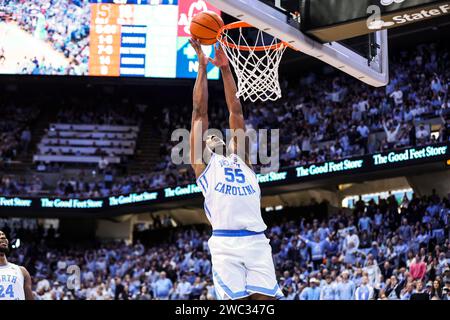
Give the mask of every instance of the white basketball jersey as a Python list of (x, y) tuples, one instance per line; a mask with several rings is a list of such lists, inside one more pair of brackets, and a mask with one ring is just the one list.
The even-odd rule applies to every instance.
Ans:
[(262, 232), (267, 228), (261, 216), (260, 201), (261, 194), (256, 175), (241, 158), (234, 154), (226, 157), (217, 154), (213, 154), (207, 167), (197, 180), (197, 184), (201, 189), (205, 199), (204, 206), (206, 214), (214, 230), (247, 230), (257, 232)]
[(24, 277), (20, 267), (11, 263), (9, 263), (0, 267), (0, 300), (25, 300), (24, 283)]

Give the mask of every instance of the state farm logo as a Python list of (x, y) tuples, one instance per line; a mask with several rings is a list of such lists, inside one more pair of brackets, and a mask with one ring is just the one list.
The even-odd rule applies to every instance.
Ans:
[(190, 34), (190, 24), (194, 16), (201, 12), (208, 11), (208, 7), (205, 1), (201, 0), (197, 0), (199, 1), (194, 1), (190, 4), (189, 8), (186, 14), (186, 12), (181, 13), (179, 18), (178, 25), (183, 27), (183, 29), (186, 34)]
[(386, 6), (388, 6), (394, 3), (395, 3), (399, 4), (404, 2), (406, 0), (381, 0), (381, 5)]
[[(384, 21), (381, 16), (381, 9), (377, 6), (369, 6), (367, 13), (371, 14), (367, 21), (367, 25), (368, 29), (373, 30), (378, 30), (389, 27), (398, 26), (409, 23), (414, 23), (426, 19), (434, 18), (439, 16), (446, 15), (450, 14), (450, 4), (444, 4), (440, 5), (419, 11), (414, 11), (421, 9), (416, 9), (394, 16), (390, 18), (386, 16), (386, 19), (390, 19), (390, 21)], [(390, 4), (394, 1), (398, 2), (399, 0), (389, 0)], [(387, 2), (388, 0), (384, 0), (382, 1)]]

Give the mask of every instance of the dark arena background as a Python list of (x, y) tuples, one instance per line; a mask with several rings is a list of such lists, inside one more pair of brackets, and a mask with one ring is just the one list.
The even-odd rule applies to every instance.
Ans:
[[(208, 241), (212, 231), (203, 207), (203, 197), (190, 165), (175, 165), (171, 156), (177, 141), (170, 141), (174, 129), (191, 129), (192, 93), (198, 67), (196, 55), (189, 43), (189, 22), (194, 13), (205, 8), (221, 13), (226, 24), (236, 20), (213, 1), (89, 1), (85, 0), (5, 1), (0, 6), (0, 229), (9, 240), (8, 261), (26, 268), (31, 277), (34, 300), (217, 300)], [(265, 233), (271, 245), (277, 280), (286, 300), (448, 300), (450, 296), (450, 57), (448, 1), (413, 1), (415, 6), (423, 5), (430, 13), (435, 2), (441, 12), (396, 25), (387, 24), (389, 51), (388, 85), (372, 86), (359, 80), (343, 67), (343, 72), (309, 55), (288, 48), (279, 69), (282, 98), (268, 102), (242, 101), (247, 128), (260, 129), (279, 129), (279, 170), (261, 173), (261, 163), (254, 166), (262, 193), (261, 214), (268, 228)], [(360, 21), (367, 19), (366, 10), (353, 10), (363, 16), (343, 17), (339, 14), (320, 24), (322, 14), (314, 1), (260, 1), (264, 5), (286, 14), (286, 24), (300, 23), (298, 29), (319, 44), (337, 41), (370, 60), (377, 49), (370, 31), (361, 29)], [(209, 127), (222, 129), (228, 128), (228, 113), (219, 69), (209, 64)], [(392, 10), (380, 11), (386, 22), (394, 15), (412, 14), (407, 1), (394, 1)], [(104, 24), (105, 12), (118, 21), (116, 25)], [(338, 2), (356, 6), (355, 1), (326, 1), (332, 9)], [(0, 299), (8, 296), (0, 281)], [(107, 33), (120, 25), (122, 34)]]

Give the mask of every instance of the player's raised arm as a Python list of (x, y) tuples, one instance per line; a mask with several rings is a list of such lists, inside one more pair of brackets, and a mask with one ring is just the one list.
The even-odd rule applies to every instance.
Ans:
[[(242, 133), (245, 133), (245, 122), (241, 103), (239, 99), (236, 95), (237, 91), (237, 87), (229, 64), (228, 58), (219, 44), (217, 44), (216, 47), (215, 59), (209, 59), (211, 63), (220, 68), (222, 75), (224, 86), (225, 96), (227, 105), (229, 112), (229, 125), (231, 130), (242, 130)], [(247, 164), (251, 166), (249, 158), (248, 146), (246, 143), (245, 148), (245, 160)], [(237, 144), (237, 140), (235, 137), (233, 147), (236, 153), (238, 149)]]
[(203, 134), (208, 128), (208, 98), (207, 75), (207, 69), (208, 59), (203, 52), (201, 46), (200, 42), (194, 39), (190, 39), (190, 42), (197, 54), (199, 63), (199, 68), (193, 94), (193, 107), (190, 138), (191, 165), (195, 172), (197, 179), (206, 167), (203, 159), (203, 152), (205, 145), (203, 141)]

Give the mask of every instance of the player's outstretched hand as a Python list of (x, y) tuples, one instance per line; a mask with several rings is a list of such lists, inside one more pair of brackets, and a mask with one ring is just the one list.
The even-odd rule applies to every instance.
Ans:
[(205, 66), (208, 64), (208, 58), (204, 53), (201, 46), (201, 43), (197, 40), (193, 38), (189, 39), (189, 41), (196, 52), (198, 57), (198, 62), (199, 60), (200, 65)]
[(208, 59), (211, 63), (217, 67), (222, 68), (228, 67), (229, 66), (229, 62), (227, 57), (219, 43), (217, 43), (215, 47), (215, 59), (209, 58)]

